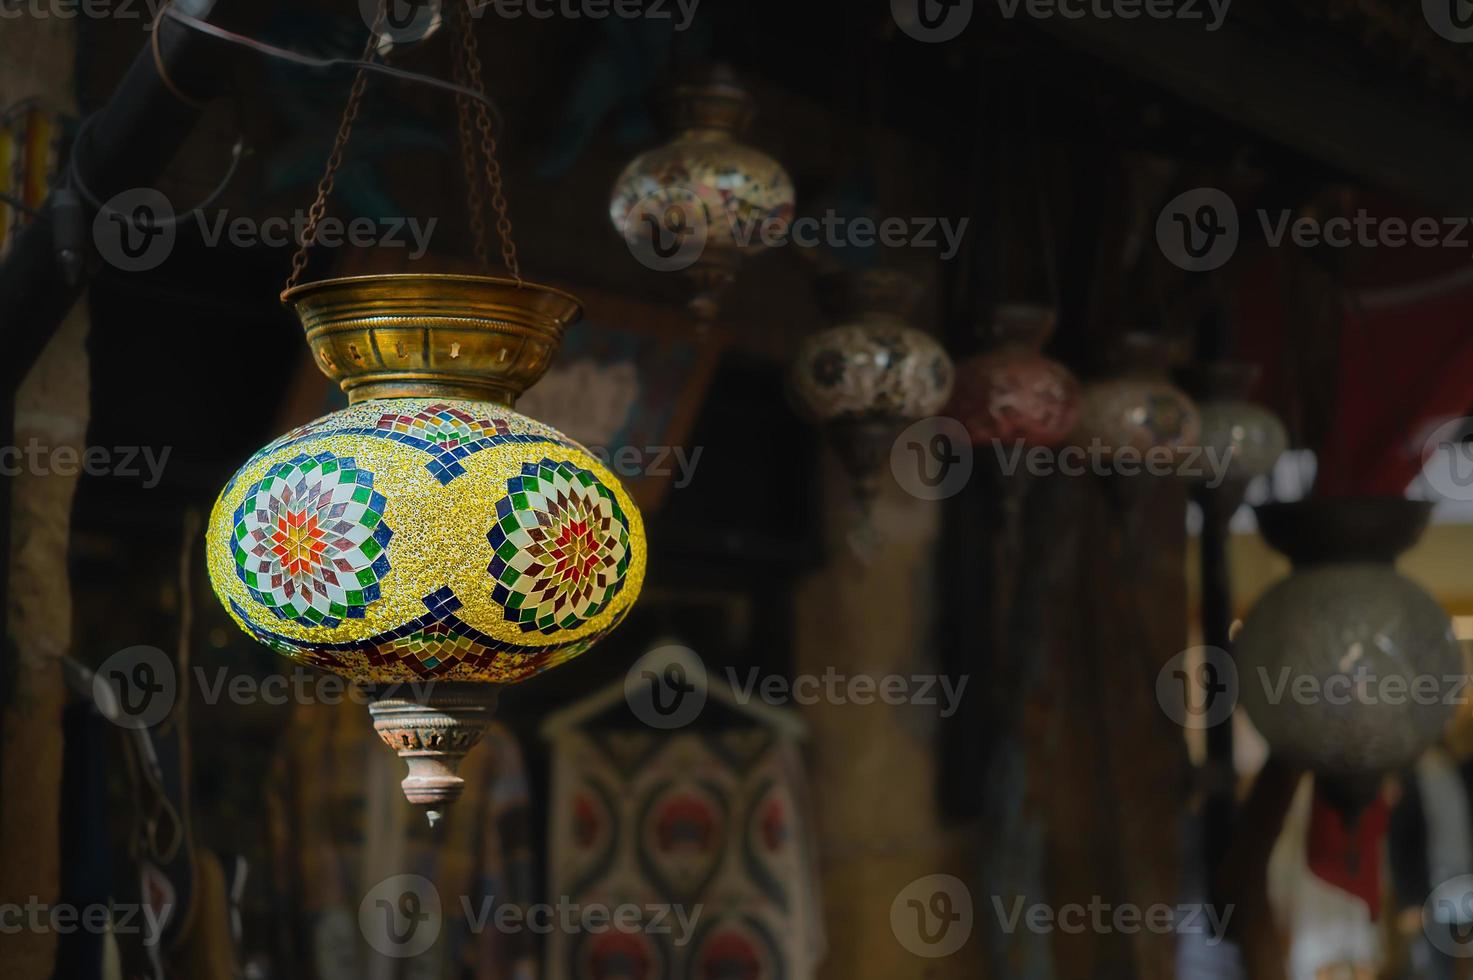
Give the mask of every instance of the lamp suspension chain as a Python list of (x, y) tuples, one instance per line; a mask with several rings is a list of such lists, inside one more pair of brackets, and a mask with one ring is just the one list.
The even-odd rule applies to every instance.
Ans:
[[(476, 257), (483, 268), (490, 264), (484, 213), (485, 203), (480, 180), (483, 162), (485, 183), (491, 193), (491, 205), (497, 216), (496, 226), (505, 268), (520, 286), (523, 282), (502, 180), (502, 174), (488, 109), (484, 101), (485, 91), (477, 39), (473, 29), (476, 0), (466, 0), (460, 10), (461, 42), (455, 62), (455, 79), (483, 97), (479, 102), (457, 94), (457, 106), (462, 157), (467, 183), (467, 199)], [(292, 258), (292, 267), (283, 291), (297, 286), (307, 266), (309, 249), (313, 245), (359, 112), (367, 83), (368, 69), (358, 68), (315, 199), (308, 212), (308, 218), (299, 246)], [(372, 62), (378, 49), (388, 0), (381, 0), (361, 61)], [(480, 137), (478, 147), (472, 125)]]
[[(490, 261), (484, 212), (483, 179), (476, 155), (477, 149), (470, 97), (463, 95), (456, 96), (459, 135), (474, 253), (482, 272), (490, 268)], [(455, 82), (464, 87), (469, 86), (464, 46), (459, 46), (453, 59), (453, 69)], [(468, 9), (458, 8), (461, 31), (471, 30), (471, 20)]]
[[(308, 262), (308, 251), (315, 240), (318, 226), (325, 214), (327, 203), (335, 183), (336, 175), (342, 164), (344, 151), (360, 109), (362, 99), (367, 83), (368, 71), (360, 67), (357, 71), (323, 175), (319, 182), (316, 197), (308, 212), (308, 219), (298, 248), (292, 258), (292, 270), (286, 282), (285, 291), (294, 288), (299, 282)], [(366, 62), (373, 60), (378, 46), (381, 28), (385, 19), (387, 0), (381, 0), (361, 59)]]
[[(513, 231), (503, 187), (501, 168), (488, 110), (484, 100), (475, 102), (475, 123), (481, 137), (480, 148), (484, 161), (486, 180), (491, 192), (491, 204), (497, 215), (496, 225), (504, 264), (511, 275), (520, 285), (522, 281)], [(485, 90), (477, 39), (474, 29), (476, 0), (464, 0), (462, 11), (461, 54), (465, 74), (471, 89), (484, 98)], [(475, 153), (467, 141), (468, 149), (466, 163), (468, 169), (473, 166), (471, 158)], [(475, 208), (473, 213), (479, 221), (480, 208)], [(472, 206), (477, 202), (472, 198)]]

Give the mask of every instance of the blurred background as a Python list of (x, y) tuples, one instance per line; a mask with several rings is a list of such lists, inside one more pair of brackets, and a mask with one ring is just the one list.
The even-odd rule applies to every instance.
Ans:
[[(7, 630), (0, 681), (0, 977), (496, 978), (1328, 978), (1466, 976), (1473, 951), (1473, 734), (1467, 666), (1473, 640), (1473, 197), (1470, 193), (1473, 6), (1372, 0), (864, 0), (845, 4), (655, 0), (435, 3), (0, 0), (0, 309)], [(485, 106), (524, 276), (574, 293), (585, 306), (547, 374), (516, 406), (584, 444), (621, 480), (646, 521), (649, 561), (642, 595), (617, 630), (575, 661), (501, 692), (496, 724), (462, 766), (467, 793), (437, 830), (400, 796), (403, 764), (379, 744), (363, 699), (335, 675), (257, 643), (212, 596), (204, 544), (214, 499), (258, 448), (349, 403), (315, 361), (281, 293), (364, 54), (398, 72), (369, 71), (333, 184), (303, 278), (501, 270), (494, 191), (476, 171)], [(425, 80), (466, 82), (465, 32), (477, 39), (485, 102)], [(684, 691), (700, 696), (675, 722), (649, 708)]]

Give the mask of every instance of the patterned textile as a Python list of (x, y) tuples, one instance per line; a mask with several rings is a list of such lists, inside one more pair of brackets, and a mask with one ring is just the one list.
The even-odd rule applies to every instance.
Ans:
[[(528, 789), (520, 745), (507, 729), (495, 724), (460, 767), (468, 788), (444, 821), (444, 840), (433, 843), (423, 813), (406, 802), (399, 787), (404, 764), (382, 746), (364, 706), (349, 699), (339, 706), (301, 705), (274, 764), (269, 793), (277, 900), (284, 905), (280, 919), (294, 934), (285, 937), (282, 975), (305, 980), (532, 980), (537, 974), (535, 935), (497, 930), (483, 914), (489, 903), (524, 905), (534, 893), (534, 862), (529, 840)], [(439, 900), (438, 934), (428, 949), (411, 955), (385, 955), (367, 939), (360, 917), (375, 915), (376, 888), (398, 876), (421, 876)]]
[(813, 975), (822, 953), (823, 940), (804, 776), (795, 744), (778, 733), (748, 718), (742, 725), (713, 731), (658, 733), (647, 730), (569, 726), (553, 733), (553, 786), (549, 889), (556, 899), (578, 909), (639, 907), (637, 928), (557, 930), (548, 938), (548, 980), (659, 980), (723, 978), (746, 980), (803, 980)]

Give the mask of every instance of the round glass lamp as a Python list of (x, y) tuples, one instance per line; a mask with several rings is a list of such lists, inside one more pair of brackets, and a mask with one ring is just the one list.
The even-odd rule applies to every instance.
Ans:
[(938, 413), (946, 403), (954, 382), (954, 365), (942, 345), (908, 321), (919, 295), (919, 284), (906, 274), (888, 270), (868, 270), (855, 276), (835, 276), (824, 281), (825, 304), (840, 322), (811, 336), (801, 345), (789, 372), (789, 387), (801, 412), (824, 427), (850, 474), (860, 505), (867, 508), (877, 492), (877, 474), (886, 464), (893, 442), (903, 424)]
[(1454, 710), (1446, 694), (1465, 669), (1450, 619), (1430, 593), (1394, 570), (1393, 560), (1420, 537), (1430, 515), (1431, 503), (1394, 498), (1317, 499), (1257, 508), (1261, 531), (1268, 542), (1293, 560), (1294, 572), (1263, 595), (1247, 618), (1234, 644), (1242, 705), (1274, 751), (1292, 763), (1340, 779), (1372, 784), (1379, 774), (1411, 765), (1442, 733)]
[(990, 349), (957, 364), (955, 392), (946, 413), (958, 419), (966, 428), (974, 444), (1023, 441), (1031, 445), (1054, 446), (1065, 440), (1078, 421), (1081, 397), (1079, 383), (1065, 366), (1041, 353), (1055, 326), (1056, 315), (1051, 308), (1029, 304), (1006, 304), (995, 310)]
[(283, 435), (248, 459), (219, 495), (207, 531), (208, 568), (215, 592), (238, 626), (292, 661), (330, 670), (369, 686), (375, 727), (386, 744), (409, 762), (405, 794), (435, 818), (464, 788), (455, 766), (485, 732), (501, 685), (523, 681), (587, 651), (623, 619), (640, 591), (647, 556), (641, 515), (617, 479), (580, 444), (513, 409), (515, 398), (549, 368), (566, 327), (582, 313), (576, 299), (554, 289), (486, 276), (388, 275), (317, 281), (288, 290), (283, 299), (299, 313), (318, 367), (346, 391), (351, 405)]
[(703, 321), (716, 317), (722, 295), (734, 280), (742, 258), (764, 251), (768, 241), (786, 235), (793, 216), (795, 197), (791, 179), (778, 160), (741, 141), (755, 114), (755, 100), (726, 67), (709, 67), (675, 84), (667, 100), (676, 135), (672, 140), (631, 160), (615, 182), (610, 201), (610, 219), (639, 259), (654, 268), (683, 272), (693, 285), (690, 310)]

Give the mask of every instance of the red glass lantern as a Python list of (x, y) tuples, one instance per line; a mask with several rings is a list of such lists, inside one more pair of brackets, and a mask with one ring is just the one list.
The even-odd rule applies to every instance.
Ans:
[(1041, 353), (1054, 328), (1056, 317), (1053, 310), (1032, 304), (1008, 304), (998, 308), (993, 319), (993, 347), (958, 364), (955, 392), (946, 413), (959, 420), (968, 431), (974, 444), (1023, 441), (1033, 445), (1052, 446), (1060, 443), (1071, 433), (1079, 418), (1081, 394), (1077, 380), (1065, 366)]

